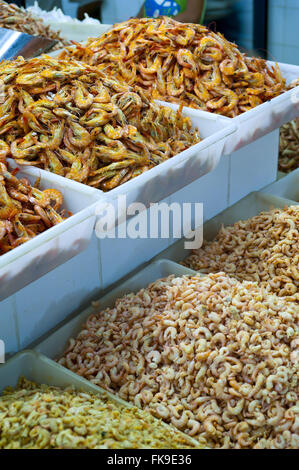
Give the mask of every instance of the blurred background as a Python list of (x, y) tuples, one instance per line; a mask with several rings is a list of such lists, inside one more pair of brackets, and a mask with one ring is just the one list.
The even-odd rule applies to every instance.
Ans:
[[(237, 43), (240, 48), (251, 54), (255, 54), (271, 60), (299, 65), (299, 37), (297, 28), (299, 24), (299, 0), (207, 0), (203, 23), (218, 31), (222, 32), (228, 39)], [(38, 5), (45, 10), (50, 10), (55, 6), (60, 7), (64, 13), (75, 18), (83, 19), (85, 12), (107, 24), (124, 21), (132, 16), (136, 16), (142, 6), (144, 0), (82, 0), (78, 1), (72, 0), (39, 0)], [(34, 0), (21, 0), (14, 3), (22, 3), (27, 7), (33, 5)], [(170, 4), (176, 2), (164, 0), (152, 0), (152, 3), (163, 4)], [(183, 3), (189, 0), (180, 0)]]

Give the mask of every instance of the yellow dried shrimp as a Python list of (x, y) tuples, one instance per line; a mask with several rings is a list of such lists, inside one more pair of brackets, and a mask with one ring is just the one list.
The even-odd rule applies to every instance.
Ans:
[(0, 449), (47, 449), (84, 448), (95, 449), (106, 448), (110, 449), (143, 448), (169, 448), (178, 449), (195, 447), (189, 439), (169, 426), (168, 430), (164, 424), (147, 413), (133, 407), (128, 408), (111, 400), (105, 394), (97, 395), (85, 392), (77, 392), (71, 388), (63, 390), (56, 387), (36, 384), (21, 377), (16, 390), (8, 388), (0, 398)]
[(37, 18), (23, 8), (21, 8), (14, 4), (8, 4), (4, 1), (0, 0), (0, 27), (26, 33), (35, 36), (42, 36), (53, 40), (57, 40), (59, 42), (51, 49), (54, 51), (70, 44), (70, 42), (62, 38), (59, 33), (53, 30), (47, 25), (44, 22), (41, 18)]
[(75, 339), (70, 339), (70, 344), (59, 363), (94, 383), (103, 387), (172, 424), (204, 444), (213, 447), (244, 448), (299, 448), (298, 423), (299, 412), (298, 401), (298, 339), (299, 305), (270, 294), (256, 283), (245, 281), (241, 283), (221, 272), (202, 277), (198, 275), (176, 278), (172, 276), (159, 280), (135, 294), (131, 293), (117, 300), (114, 306), (90, 316)]
[(153, 98), (160, 99), (232, 117), (236, 116), (282, 93), (286, 87), (278, 65), (269, 68), (264, 60), (256, 58), (248, 58), (238, 50), (236, 45), (226, 40), (222, 34), (212, 32), (207, 27), (196, 24), (184, 24), (167, 17), (156, 19), (134, 19), (118, 24), (99, 38), (90, 38), (85, 45), (78, 44), (67, 49), (60, 54), (61, 58), (72, 57), (92, 65), (97, 65), (100, 69), (132, 85), (138, 85), (151, 90)]
[(222, 227), (213, 241), (205, 241), (202, 247), (185, 259), (183, 264), (193, 269), (206, 273), (212, 273), (223, 271), (239, 280), (256, 281), (266, 287), (268, 286), (270, 291), (293, 301), (299, 301), (299, 206), (291, 206), (283, 210), (277, 209), (266, 212), (262, 212), (258, 215), (245, 221), (239, 221), (231, 226)]
[(279, 170), (283, 172), (288, 173), (299, 168), (299, 118), (298, 118), (282, 126), (280, 132), (279, 160)]
[(0, 147), (0, 157), (4, 158), (10, 156), (20, 165), (34, 165), (57, 174), (107, 191), (129, 180), (186, 149), (200, 140), (197, 131), (191, 130), (192, 124), (190, 119), (182, 116), (181, 112), (174, 113), (170, 108), (157, 105), (150, 100), (142, 89), (133, 89), (125, 84), (121, 84), (99, 72), (95, 68), (76, 61), (59, 61), (48, 56), (37, 59), (25, 60), (19, 57), (17, 61), (0, 63), (0, 78), (5, 84), (3, 103), (0, 107), (0, 137), (3, 141)]
[(63, 200), (62, 195), (57, 189), (47, 189), (42, 191), (38, 188), (39, 184), (39, 179), (32, 187), (28, 178), (22, 178), (18, 179), (16, 176), (17, 170), (10, 172), (4, 163), (0, 163), (0, 255), (5, 253), (28, 241), (49, 228), (63, 221), (65, 216), (63, 210), (60, 215), (58, 212)]

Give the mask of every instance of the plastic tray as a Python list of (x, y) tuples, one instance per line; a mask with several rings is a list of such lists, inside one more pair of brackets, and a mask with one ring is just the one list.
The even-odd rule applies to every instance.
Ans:
[[(147, 207), (152, 203), (159, 202), (197, 179), (213, 170), (218, 164), (223, 153), (225, 142), (229, 135), (234, 134), (236, 127), (230, 120), (221, 116), (186, 108), (184, 114), (190, 117), (192, 121), (193, 127), (197, 127), (203, 140), (168, 160), (118, 187), (106, 193), (102, 191), (68, 179), (68, 184), (70, 188), (73, 186), (74, 190), (83, 190), (86, 194), (99, 199), (104, 199), (108, 201), (116, 200), (119, 195), (126, 195), (127, 206), (135, 202), (143, 203)], [(64, 177), (52, 174), (59, 185), (63, 186), (66, 180)], [(44, 170), (38, 170), (42, 176), (46, 179), (49, 172)]]
[[(26, 350), (15, 356), (6, 363), (0, 366), (0, 394), (7, 386), (16, 387), (19, 377), (23, 375), (29, 380), (39, 384), (46, 384), (52, 386), (57, 386), (63, 388), (74, 386), (75, 390), (106, 395), (113, 401), (126, 407), (131, 408), (131, 404), (93, 384), (67, 369), (52, 361), (46, 357), (34, 351)], [(183, 436), (194, 446), (199, 447), (199, 443), (194, 439), (171, 426), (172, 430), (175, 430), (178, 434)], [(170, 427), (168, 424), (162, 423), (165, 428), (165, 433)]]
[[(0, 302), (28, 284), (34, 281), (84, 250), (88, 245), (93, 232), (95, 221), (95, 202), (97, 198), (88, 191), (84, 191), (83, 185), (79, 185), (80, 192), (76, 190), (74, 184), (67, 179), (58, 180), (56, 175), (31, 167), (24, 167), (19, 171), (18, 176), (27, 176), (32, 183), (41, 175), (41, 189), (54, 188), (61, 191), (64, 199), (63, 207), (74, 214), (61, 223), (51, 228), (29, 241), (0, 257)], [(12, 162), (12, 167), (16, 165)]]
[[(262, 211), (267, 211), (273, 208), (283, 208), (286, 206), (295, 205), (299, 204), (295, 201), (268, 194), (261, 192), (253, 192), (241, 200), (208, 221), (203, 226), (203, 238), (209, 241), (214, 239), (219, 231), (222, 225), (226, 226), (231, 225), (240, 220), (246, 220), (257, 215)], [(184, 248), (185, 241), (183, 238), (159, 254), (155, 259), (168, 259), (176, 262), (180, 262), (192, 252)]]
[[(152, 263), (124, 282), (120, 284), (113, 290), (97, 301), (96, 311), (100, 311), (113, 305), (116, 300), (126, 294), (132, 292), (136, 292), (158, 279), (166, 277), (172, 274), (179, 276), (186, 274), (194, 274), (195, 271), (167, 260), (160, 260)], [(59, 358), (63, 353), (68, 343), (68, 339), (79, 333), (82, 325), (90, 315), (95, 312), (94, 306), (91, 306), (49, 335), (33, 349), (53, 359)]]
[[(199, 133), (203, 140), (168, 160), (118, 187), (106, 193), (102, 193), (107, 201), (116, 200), (119, 195), (126, 195), (127, 205), (137, 201), (149, 207), (150, 203), (158, 202), (173, 194), (184, 187), (215, 169), (224, 153), (224, 146), (228, 136), (233, 135), (236, 130), (236, 126), (227, 118), (209, 113), (194, 110), (186, 107), (183, 114), (191, 118), (193, 126), (198, 128)], [(169, 106), (167, 102), (165, 105)]]
[(282, 197), (294, 201), (299, 202), (299, 168), (290, 173), (286, 177), (285, 175), (276, 182), (271, 184), (264, 189), (263, 190), (264, 193), (267, 193)]

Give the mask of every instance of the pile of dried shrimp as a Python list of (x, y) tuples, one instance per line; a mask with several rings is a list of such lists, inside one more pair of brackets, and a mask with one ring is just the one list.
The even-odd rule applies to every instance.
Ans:
[(284, 209), (276, 209), (266, 212), (262, 212), (258, 215), (245, 221), (239, 221), (230, 226), (222, 227), (213, 241), (205, 241), (202, 247), (194, 252), (183, 261), (186, 266), (204, 273), (212, 273), (223, 271), (239, 280), (256, 281), (274, 293), (292, 301), (299, 301), (299, 206), (291, 206)]
[(8, 4), (4, 1), (0, 0), (0, 27), (17, 31), (29, 34), (29, 35), (46, 37), (46, 38), (58, 41), (58, 43), (51, 49), (54, 51), (70, 44), (70, 42), (62, 38), (59, 33), (53, 30), (47, 25), (44, 22), (41, 18), (37, 18), (23, 8), (21, 8), (14, 4)]
[(17, 178), (16, 174), (18, 170), (9, 171), (7, 167), (4, 163), (0, 163), (0, 255), (5, 253), (28, 241), (49, 228), (63, 221), (65, 217), (64, 211), (58, 213), (63, 201), (62, 194), (56, 189), (39, 190), (39, 178), (33, 186), (27, 178)]
[(288, 173), (299, 168), (299, 118), (294, 120), (287, 123), (281, 127), (280, 134), (279, 159), (279, 170), (283, 172)]
[(85, 448), (92, 449), (107, 448), (111, 449), (140, 448), (170, 448), (178, 449), (195, 447), (189, 439), (169, 426), (168, 430), (164, 424), (153, 418), (150, 414), (133, 407), (128, 408), (111, 400), (104, 394), (98, 395), (85, 392), (77, 392), (71, 388), (63, 390), (56, 387), (36, 384), (21, 377), (16, 390), (6, 389), (0, 399), (0, 449), (18, 449), (22, 448), (45, 449), (72, 449)]
[(299, 412), (298, 401), (298, 353), (299, 339), (298, 332), (299, 306), (268, 292), (256, 283), (245, 281), (241, 283), (223, 273), (217, 273), (203, 277), (199, 275), (167, 278), (157, 281), (135, 294), (131, 293), (117, 300), (113, 306), (90, 316), (75, 339), (71, 339), (68, 347), (59, 363), (94, 383), (103, 387), (172, 424), (195, 438), (204, 445), (212, 447), (243, 448), (299, 448), (298, 423)]
[(269, 67), (263, 59), (247, 57), (239, 51), (236, 45), (226, 40), (222, 34), (210, 31), (207, 27), (196, 24), (184, 24), (167, 17), (156, 19), (134, 19), (118, 24), (99, 38), (90, 38), (85, 45), (78, 44), (67, 49), (61, 53), (60, 58), (72, 57), (92, 65), (96, 65), (102, 70), (131, 85), (138, 85), (151, 90), (153, 98), (160, 99), (224, 115), (230, 117), (234, 117), (280, 94), (285, 91), (285, 82), (278, 66)]
[(37, 59), (25, 60), (19, 57), (17, 61), (0, 63), (0, 79), (4, 81), (3, 103), (0, 107), (0, 149), (2, 158), (11, 156), (20, 165), (34, 165), (57, 174), (107, 191), (131, 179), (188, 148), (200, 140), (197, 130), (193, 131), (191, 120), (182, 116), (180, 110), (176, 113), (169, 108), (160, 106), (151, 101), (149, 96), (141, 89), (134, 89), (104, 75), (95, 68), (74, 60), (60, 61), (47, 56)]

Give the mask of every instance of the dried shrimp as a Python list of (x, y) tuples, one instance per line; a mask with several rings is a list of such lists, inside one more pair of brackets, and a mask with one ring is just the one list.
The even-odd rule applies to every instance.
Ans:
[(205, 241), (202, 247), (194, 252), (183, 261), (186, 266), (204, 273), (223, 271), (239, 280), (255, 281), (264, 286), (269, 286), (270, 291), (289, 300), (299, 301), (299, 206), (291, 206), (284, 209), (276, 209), (266, 212), (262, 212), (258, 215), (245, 221), (239, 221), (230, 226), (222, 227), (213, 241)]
[(63, 356), (58, 362), (83, 377), (148, 411), (197, 439), (200, 443), (213, 447), (240, 448), (299, 448), (298, 421), (299, 416), (298, 397), (298, 377), (299, 369), (298, 352), (299, 340), (298, 329), (299, 309), (298, 304), (286, 301), (254, 283), (245, 281), (241, 283), (222, 272), (204, 277), (196, 276), (170, 277), (157, 281), (135, 294), (131, 293), (117, 300), (113, 306), (90, 316), (76, 338), (72, 338)]
[(5, 163), (0, 163), (0, 255), (5, 253), (28, 241), (49, 228), (63, 221), (65, 217), (64, 211), (58, 212), (63, 202), (62, 194), (56, 189), (39, 190), (39, 180), (32, 186), (27, 178), (16, 178), (17, 170), (9, 171)]
[(197, 130), (192, 130), (191, 120), (183, 116), (180, 111), (176, 113), (169, 108), (160, 106), (152, 102), (147, 94), (141, 89), (134, 89), (106, 76), (92, 67), (76, 61), (59, 61), (48, 56), (37, 59), (25, 60), (19, 57), (17, 61), (0, 63), (0, 78), (6, 83), (3, 92), (4, 99), (0, 109), (0, 158), (12, 157), (20, 165), (34, 165), (62, 176), (108, 191), (181, 152), (200, 140)]
[(71, 388), (63, 390), (56, 387), (36, 384), (21, 377), (16, 390), (7, 389), (0, 398), (0, 449), (12, 449), (29, 448), (33, 449), (98, 448), (118, 449), (133, 448), (171, 448), (178, 449), (195, 447), (190, 440), (170, 427), (166, 429), (165, 425), (152, 417), (149, 413), (144, 412), (134, 407), (129, 408), (121, 404), (115, 403), (104, 394), (98, 395), (85, 392), (77, 392)]
[(279, 170), (283, 172), (288, 173), (299, 168), (299, 118), (294, 120), (287, 123), (281, 127), (280, 134), (279, 159)]
[(207, 27), (196, 24), (184, 24), (167, 17), (156, 19), (134, 19), (118, 24), (99, 38), (90, 38), (85, 45), (78, 44), (67, 49), (60, 54), (60, 58), (74, 58), (92, 65), (97, 65), (99, 69), (131, 85), (138, 85), (151, 90), (153, 98), (160, 99), (224, 115), (230, 117), (234, 117), (261, 104), (277, 96), (286, 90), (284, 79), (277, 64), (273, 67), (269, 67), (264, 60), (256, 58), (248, 58), (238, 50), (236, 45), (226, 40), (222, 34), (210, 31)]

